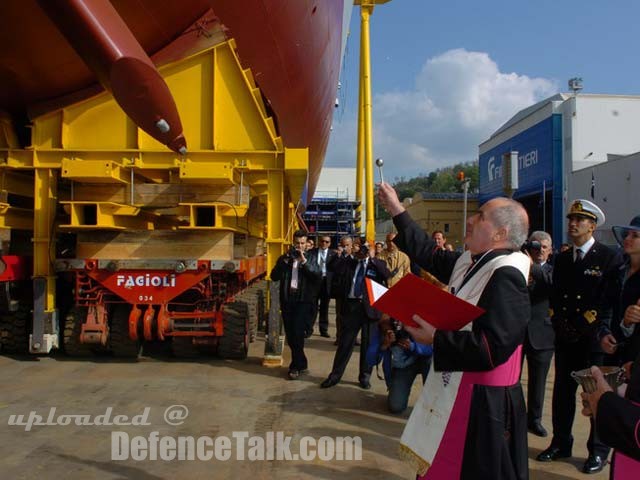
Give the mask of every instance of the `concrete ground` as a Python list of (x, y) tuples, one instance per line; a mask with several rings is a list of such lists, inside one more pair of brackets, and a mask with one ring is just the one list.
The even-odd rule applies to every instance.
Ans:
[[(257, 479), (343, 478), (348, 479), (414, 479), (412, 469), (397, 456), (398, 442), (408, 415), (394, 416), (386, 412), (386, 392), (383, 381), (374, 377), (369, 392), (357, 386), (357, 359), (353, 357), (343, 380), (338, 386), (325, 390), (318, 387), (330, 370), (334, 351), (333, 340), (314, 335), (307, 344), (310, 373), (297, 381), (285, 380), (290, 353), (285, 349), (285, 367), (271, 369), (260, 366), (264, 342), (259, 338), (251, 347), (248, 361), (227, 361), (204, 357), (195, 361), (178, 360), (161, 351), (144, 356), (137, 362), (118, 362), (108, 358), (77, 360), (58, 355), (47, 357), (0, 357), (0, 446), (0, 479), (135, 479), (150, 480), (175, 478), (206, 479), (252, 478)], [(304, 436), (319, 437), (358, 436), (362, 438), (362, 461), (285, 460), (249, 461), (231, 460), (112, 460), (111, 437), (114, 431), (126, 432), (131, 436), (149, 437), (153, 430), (160, 436), (232, 437), (233, 432), (248, 432), (249, 436), (268, 438), (266, 432), (281, 432), (292, 437), (292, 452), (296, 452), (299, 439)], [(550, 441), (529, 435), (530, 479), (535, 480), (553, 480), (586, 478), (579, 470), (585, 457), (588, 420), (578, 414), (575, 424), (575, 458), (549, 464), (536, 463), (535, 457)], [(32, 410), (46, 419), (52, 406), (57, 410), (51, 418), (64, 422), (58, 415), (103, 415), (110, 406), (113, 415), (139, 416), (149, 406), (148, 426), (34, 426), (27, 432), (25, 426), (9, 425), (12, 415), (24, 415), (26, 420)], [(164, 420), (165, 410), (172, 405), (185, 405), (189, 416), (179, 425), (171, 425)], [(550, 430), (551, 372), (547, 390), (544, 424)], [(420, 382), (415, 382), (410, 405), (414, 403), (420, 391)], [(604, 472), (588, 478), (608, 479), (608, 466)], [(181, 419), (168, 414), (170, 423), (179, 423)]]

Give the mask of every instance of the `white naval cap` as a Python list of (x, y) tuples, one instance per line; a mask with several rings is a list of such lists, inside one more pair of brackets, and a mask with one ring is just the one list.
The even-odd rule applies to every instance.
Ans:
[(590, 201), (583, 199), (577, 199), (572, 202), (569, 210), (567, 214), (567, 218), (574, 216), (581, 216), (595, 221), (599, 227), (605, 224), (605, 216), (602, 210), (597, 205)]

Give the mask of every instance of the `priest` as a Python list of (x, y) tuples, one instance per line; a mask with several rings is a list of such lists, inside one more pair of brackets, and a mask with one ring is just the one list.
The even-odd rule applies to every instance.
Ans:
[(486, 203), (468, 219), (465, 240), (467, 251), (462, 254), (434, 248), (435, 242), (408, 215), (390, 184), (382, 183), (379, 189), (379, 201), (392, 216), (398, 233), (394, 241), (414, 262), (446, 283), (451, 293), (484, 309), (483, 314), (460, 331), (437, 330), (418, 316), (413, 316), (419, 328), (406, 328), (418, 342), (433, 345), (433, 363), (422, 393), (409, 419), (401, 440), (401, 452), (417, 466), (418, 475), (426, 479), (528, 479), (527, 421), (523, 391), (519, 382), (522, 348), (531, 307), (527, 287), (531, 259), (519, 251), (528, 234), (528, 215), (520, 203), (506, 198), (496, 198)]

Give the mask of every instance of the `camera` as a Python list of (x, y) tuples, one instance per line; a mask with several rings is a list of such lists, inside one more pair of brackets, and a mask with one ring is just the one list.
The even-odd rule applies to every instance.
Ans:
[(408, 332), (404, 329), (403, 325), (400, 321), (393, 319), (392, 318), (392, 322), (393, 330), (395, 335), (396, 341), (399, 341), (405, 339), (410, 338), (410, 336)]
[(542, 247), (540, 242), (535, 240), (531, 240), (533, 241), (528, 241), (523, 244), (520, 251), (525, 252), (540, 251)]
[(360, 244), (358, 254), (357, 252), (358, 257), (363, 258), (367, 257), (369, 254), (369, 246), (365, 244)]

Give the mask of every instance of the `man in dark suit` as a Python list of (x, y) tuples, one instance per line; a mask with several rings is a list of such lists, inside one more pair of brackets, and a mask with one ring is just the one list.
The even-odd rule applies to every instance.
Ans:
[(322, 279), (318, 294), (318, 304), (317, 315), (314, 315), (313, 321), (306, 336), (310, 336), (313, 332), (316, 316), (319, 316), (319, 330), (321, 336), (327, 338), (330, 336), (328, 332), (329, 321), (328, 318), (328, 310), (330, 298), (331, 284), (333, 273), (327, 269), (327, 266), (336, 255), (335, 251), (330, 249), (331, 239), (328, 235), (318, 236), (318, 248), (314, 249), (315, 256), (322, 271)]
[[(596, 333), (600, 326), (610, 324), (615, 295), (615, 280), (621, 259), (615, 252), (593, 238), (593, 231), (604, 223), (604, 215), (598, 206), (587, 200), (575, 200), (571, 205), (568, 215), (568, 235), (572, 243), (572, 248), (558, 255), (554, 266), (553, 279), (554, 286), (550, 300), (552, 312), (551, 319), (556, 334), (555, 373), (552, 408), (553, 428), (553, 437), (550, 447), (538, 454), (537, 461), (550, 461), (571, 456), (573, 443), (572, 428), (575, 415), (577, 384), (571, 376), (571, 372), (603, 364), (604, 355), (596, 339)], [(588, 457), (583, 466), (583, 473), (595, 473), (601, 471), (605, 464), (610, 448), (602, 443), (591, 419), (591, 432), (587, 443)]]
[(308, 371), (308, 365), (304, 350), (305, 331), (310, 323), (316, 310), (318, 289), (321, 279), (321, 270), (314, 252), (306, 251), (307, 233), (301, 230), (294, 232), (294, 243), (290, 250), (279, 258), (271, 273), (271, 279), (280, 282), (280, 305), (287, 342), (291, 350), (292, 359), (289, 367), (288, 376), (290, 380), (295, 380)]
[(366, 354), (373, 331), (377, 326), (377, 322), (381, 316), (380, 312), (370, 306), (365, 283), (365, 278), (369, 278), (379, 283), (385, 284), (390, 275), (386, 262), (374, 257), (375, 251), (369, 249), (368, 243), (364, 242), (354, 247), (353, 255), (345, 252), (340, 256), (335, 258), (327, 267), (337, 276), (349, 279), (345, 286), (345, 292), (342, 304), (341, 320), (342, 326), (340, 335), (331, 373), (321, 384), (322, 389), (334, 386), (341, 380), (352, 353), (358, 332), (362, 329), (361, 338), (359, 373), (359, 384), (361, 388), (367, 389), (372, 388), (369, 381), (372, 369), (367, 363)]
[(535, 231), (529, 238), (526, 250), (533, 260), (530, 273), (529, 293), (531, 304), (531, 314), (523, 347), (527, 362), (528, 372), (527, 405), (528, 429), (531, 433), (545, 438), (548, 434), (541, 422), (545, 391), (546, 380), (554, 350), (554, 342), (555, 336), (549, 315), (549, 297), (551, 293), (553, 267), (548, 261), (552, 248), (552, 240), (549, 234), (543, 231)]

